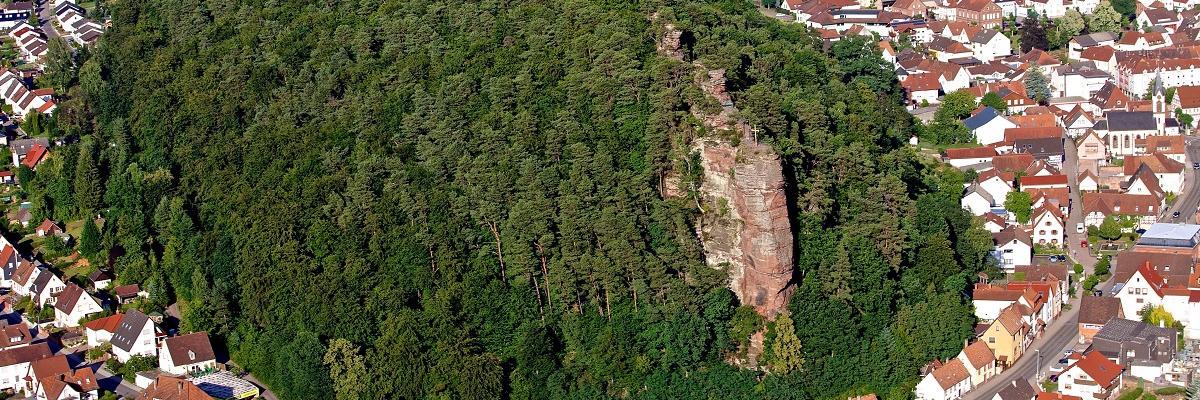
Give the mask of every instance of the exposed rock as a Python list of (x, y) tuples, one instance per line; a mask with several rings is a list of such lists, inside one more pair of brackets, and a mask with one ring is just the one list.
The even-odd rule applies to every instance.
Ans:
[(701, 156), (704, 178), (700, 190), (707, 209), (699, 226), (699, 232), (708, 263), (714, 267), (728, 262), (731, 289), (736, 293), (743, 304), (752, 305), (761, 314), (772, 318), (785, 308), (793, 288), (789, 286), (793, 268), (793, 239), (790, 227), (781, 161), (768, 145), (744, 142), (736, 147), (724, 140), (700, 140), (697, 147)]
[(664, 34), (657, 46), (657, 51), (661, 54), (681, 61), (683, 60), (682, 43), (682, 39), (683, 32), (679, 30), (672, 24), (666, 24), (664, 27)]

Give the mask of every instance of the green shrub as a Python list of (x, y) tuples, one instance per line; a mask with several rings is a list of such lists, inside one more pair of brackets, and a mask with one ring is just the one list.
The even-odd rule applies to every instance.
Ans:
[(1178, 395), (1186, 393), (1186, 389), (1179, 387), (1168, 387), (1155, 390), (1154, 393), (1161, 396), (1167, 396)]
[(1119, 396), (1116, 400), (1135, 400), (1139, 398), (1142, 394), (1144, 390), (1139, 387), (1124, 393)]

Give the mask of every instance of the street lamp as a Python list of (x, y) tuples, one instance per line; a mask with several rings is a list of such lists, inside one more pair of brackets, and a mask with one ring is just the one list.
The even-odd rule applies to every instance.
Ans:
[(1035, 375), (1038, 380), (1041, 380), (1040, 359), (1040, 349), (1035, 349), (1035, 353), (1037, 358), (1035, 368)]

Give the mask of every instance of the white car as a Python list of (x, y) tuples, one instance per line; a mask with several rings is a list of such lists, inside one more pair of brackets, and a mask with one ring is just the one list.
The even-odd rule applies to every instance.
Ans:
[(1085, 232), (1086, 230), (1084, 223), (1081, 222), (1076, 224), (1076, 231), (1081, 234)]

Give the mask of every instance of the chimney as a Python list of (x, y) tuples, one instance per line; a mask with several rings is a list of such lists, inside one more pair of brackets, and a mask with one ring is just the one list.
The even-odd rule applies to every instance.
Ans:
[(1158, 324), (1160, 328), (1165, 328), (1165, 324), (1164, 319), (1160, 319), (1159, 324)]

